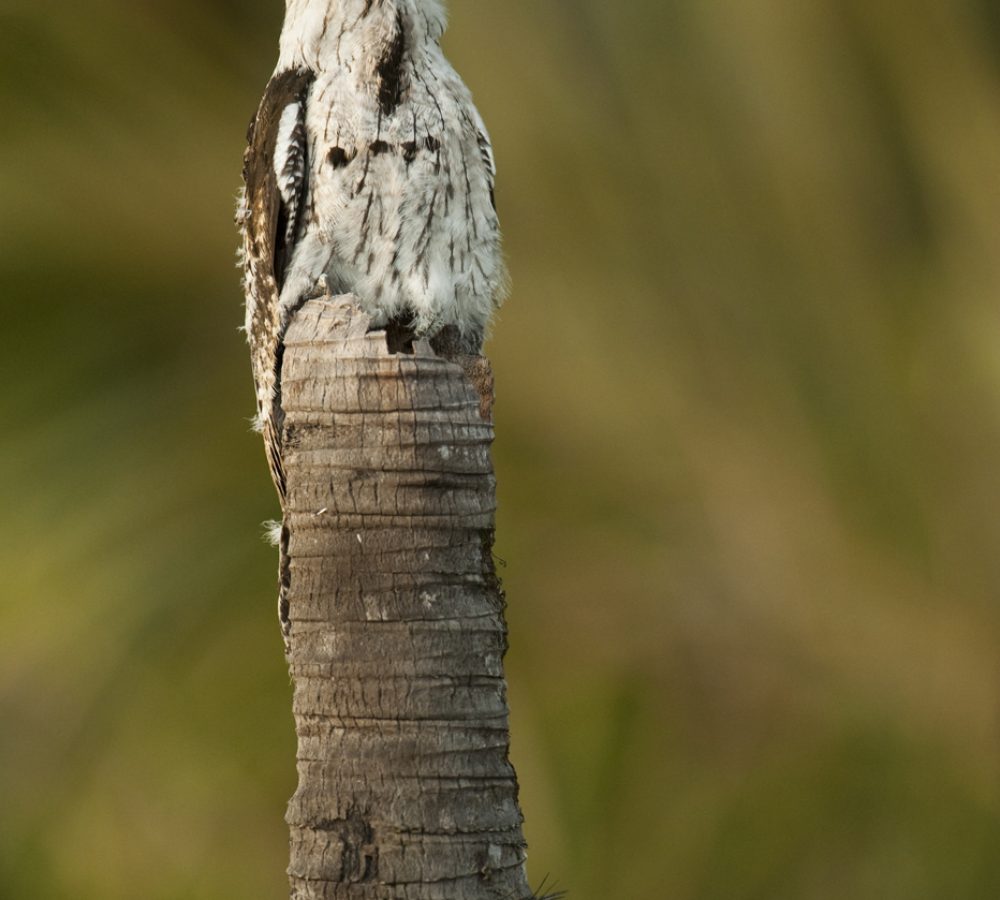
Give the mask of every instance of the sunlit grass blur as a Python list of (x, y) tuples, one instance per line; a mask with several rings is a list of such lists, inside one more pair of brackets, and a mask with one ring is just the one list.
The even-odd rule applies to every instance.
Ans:
[[(521, 778), (533, 883), (550, 872), (575, 900), (961, 900), (1000, 897), (1000, 17), (992, 0), (630, 0), (453, 0), (448, 49), (490, 125), (500, 165), (498, 195), (515, 289), (489, 345), (498, 380), (496, 461), (501, 501), (498, 544), (509, 601), (513, 757)], [(284, 803), (295, 787), (290, 694), (275, 617), (274, 551), (260, 541), (260, 523), (276, 513), (259, 439), (248, 432), (252, 395), (233, 252), (232, 206), (247, 121), (273, 64), (282, 10), (279, 0), (6, 1), (0, 7), (0, 281), (3, 309), (0, 565), (0, 896), (46, 900), (261, 900), (286, 893)]]

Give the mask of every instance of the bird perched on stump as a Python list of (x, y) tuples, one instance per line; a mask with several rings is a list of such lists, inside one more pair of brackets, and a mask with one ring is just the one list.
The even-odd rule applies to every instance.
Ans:
[(446, 60), (439, 44), (447, 20), (440, 0), (287, 0), (278, 64), (249, 128), (237, 222), (241, 229), (247, 332), (256, 387), (257, 425), (263, 434), (270, 470), (282, 503), (286, 492), (282, 456), (281, 366), (284, 334), (295, 311), (311, 296), (353, 293), (375, 327), (406, 337), (427, 337), (452, 354), (478, 354), (493, 310), (502, 298), (505, 282), (494, 196), (495, 164), (488, 133), (464, 83)]

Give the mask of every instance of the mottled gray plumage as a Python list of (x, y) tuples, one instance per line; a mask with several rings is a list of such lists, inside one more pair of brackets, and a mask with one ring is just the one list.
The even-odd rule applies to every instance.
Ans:
[(281, 456), (281, 340), (291, 317), (307, 298), (323, 291), (354, 294), (376, 327), (399, 328), (409, 335), (431, 337), (455, 353), (477, 353), (506, 283), (494, 199), (494, 161), (488, 134), (466, 88), (443, 55), (438, 43), (446, 25), (443, 7), (438, 0), (287, 0), (278, 64), (252, 124), (244, 164), (244, 190), (238, 215), (242, 231), (247, 333), (257, 394), (257, 424), (263, 433), (271, 472), (282, 501), (285, 487)]

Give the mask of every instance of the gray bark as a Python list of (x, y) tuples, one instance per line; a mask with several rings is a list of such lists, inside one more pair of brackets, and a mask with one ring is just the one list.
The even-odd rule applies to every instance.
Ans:
[(383, 898), (414, 900), (521, 900), (530, 897), (515, 773), (508, 760), (508, 711), (502, 661), (506, 646), (504, 599), (492, 561), (495, 485), (489, 449), (492, 440), (490, 367), (483, 357), (444, 360), (424, 340), (390, 353), (384, 331), (369, 332), (368, 320), (346, 297), (313, 299), (298, 313), (287, 333), (282, 369), (283, 455), (288, 487), (284, 523), (288, 545), (289, 659), (293, 678), (299, 784), (286, 813), (291, 833), (290, 883), (292, 900)]

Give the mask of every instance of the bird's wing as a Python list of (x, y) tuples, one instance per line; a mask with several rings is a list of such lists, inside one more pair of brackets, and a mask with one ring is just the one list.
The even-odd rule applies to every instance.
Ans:
[(484, 122), (477, 109), (473, 106), (472, 113), (472, 118), (477, 144), (481, 158), (486, 170), (489, 195), (494, 212), (496, 212), (495, 187), (496, 171), (496, 165), (491, 141)]
[(308, 92), (315, 76), (308, 68), (282, 71), (271, 78), (248, 132), (248, 146), (244, 155), (243, 174), (245, 185), (243, 217), (247, 305), (247, 333), (257, 391), (258, 421), (263, 433), (269, 465), (279, 495), (284, 501), (285, 485), (281, 457), (280, 377), (282, 326), (279, 304), (280, 293), (298, 235), (307, 191), (308, 164), (305, 113)]

